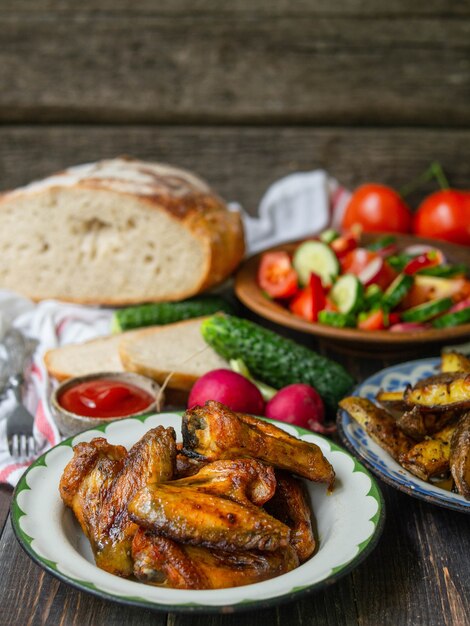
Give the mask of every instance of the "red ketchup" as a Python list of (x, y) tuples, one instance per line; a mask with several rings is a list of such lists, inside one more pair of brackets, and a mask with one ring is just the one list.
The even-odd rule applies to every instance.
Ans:
[(97, 379), (79, 383), (71, 387), (60, 394), (58, 401), (61, 406), (68, 411), (85, 417), (116, 418), (143, 411), (153, 403), (154, 397), (146, 391), (132, 384), (125, 382), (109, 379)]

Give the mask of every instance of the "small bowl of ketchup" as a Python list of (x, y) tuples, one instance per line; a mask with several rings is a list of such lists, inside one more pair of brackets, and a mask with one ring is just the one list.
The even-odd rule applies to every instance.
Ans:
[[(158, 411), (157, 402), (160, 386), (154, 381), (141, 375), (129, 372), (91, 374), (69, 379), (58, 386), (51, 395), (51, 406), (56, 422), (61, 434), (69, 436), (108, 422), (122, 418), (135, 417)], [(161, 404), (164, 398), (160, 398)]]

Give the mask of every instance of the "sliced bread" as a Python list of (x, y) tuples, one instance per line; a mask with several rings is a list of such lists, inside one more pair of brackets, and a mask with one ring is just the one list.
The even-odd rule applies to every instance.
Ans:
[[(119, 355), (118, 347), (123, 335), (111, 335), (77, 344), (72, 344), (49, 350), (44, 357), (44, 361), (49, 374), (60, 381), (73, 377), (95, 373), (124, 371)], [(129, 331), (130, 335), (136, 331)]]
[(207, 318), (198, 318), (169, 325), (149, 328), (124, 334), (119, 345), (119, 352), (124, 368), (150, 377), (162, 384), (170, 373), (173, 373), (167, 385), (172, 389), (190, 390), (196, 380), (209, 371), (215, 369), (228, 367), (227, 362), (205, 343), (200, 331), (201, 322)]
[(236, 267), (244, 253), (243, 230), (239, 214), (228, 210), (225, 204), (204, 181), (189, 172), (166, 165), (124, 158), (120, 158), (73, 167), (43, 180), (0, 196), (0, 288), (12, 289), (35, 300), (54, 298), (88, 304), (122, 305), (142, 302), (179, 300), (197, 294), (224, 280)]

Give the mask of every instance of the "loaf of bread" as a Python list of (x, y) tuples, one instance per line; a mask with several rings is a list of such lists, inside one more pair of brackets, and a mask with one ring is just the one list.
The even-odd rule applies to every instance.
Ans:
[(227, 362), (205, 343), (200, 331), (200, 327), (203, 317), (177, 323), (130, 331), (120, 334), (104, 337), (78, 344), (72, 344), (50, 350), (45, 354), (44, 361), (49, 374), (60, 381), (73, 377), (102, 372), (113, 372), (127, 370), (149, 376), (161, 384), (171, 372), (168, 388), (189, 391), (196, 380), (210, 370), (229, 367)]
[(119, 158), (74, 167), (38, 182), (2, 195), (0, 201), (0, 287), (17, 291), (35, 300), (54, 298), (88, 304), (121, 305), (145, 302), (179, 300), (199, 293), (223, 281), (237, 266), (244, 254), (243, 231), (239, 214), (229, 211), (221, 199), (200, 179), (189, 172), (166, 165), (124, 158)]

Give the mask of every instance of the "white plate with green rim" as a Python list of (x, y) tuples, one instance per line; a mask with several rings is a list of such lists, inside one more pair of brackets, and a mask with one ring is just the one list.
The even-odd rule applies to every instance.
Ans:
[(150, 429), (159, 425), (166, 427), (172, 426), (180, 433), (181, 415), (174, 412), (135, 418), (123, 419), (84, 432), (66, 440), (40, 457), (23, 475), (15, 491), (11, 511), (14, 530), (19, 542), (31, 558), (44, 569), (61, 580), (79, 589), (116, 602), (170, 612), (227, 612), (260, 608), (292, 600), (331, 584), (357, 566), (374, 548), (382, 531), (384, 520), (384, 507), (382, 495), (373, 477), (355, 458), (337, 445), (318, 435), (291, 425), (276, 423), (283, 430), (306, 441), (316, 443), (334, 467), (338, 478), (334, 493), (327, 495), (325, 486), (306, 481), (318, 532), (319, 545), (315, 555), (295, 570), (267, 581), (235, 588), (219, 590), (184, 590), (153, 586), (115, 576), (100, 569), (95, 564), (90, 547), (71, 511), (64, 506), (59, 495), (58, 486), (62, 472), (73, 455), (72, 445), (104, 435), (110, 443), (130, 447)]

